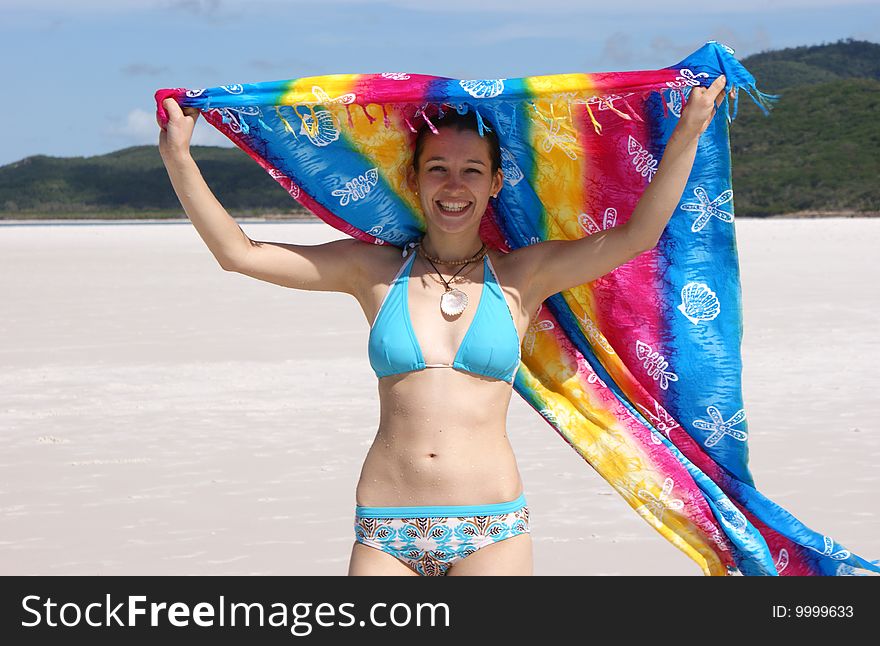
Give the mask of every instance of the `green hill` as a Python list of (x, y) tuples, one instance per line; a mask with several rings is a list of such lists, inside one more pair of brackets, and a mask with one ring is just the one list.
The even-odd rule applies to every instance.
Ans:
[[(738, 217), (825, 212), (880, 215), (880, 119), (880, 44), (849, 39), (834, 43), (763, 52), (741, 60), (756, 78), (761, 92), (782, 95), (767, 118), (744, 92), (740, 93), (737, 117), (731, 125), (735, 212)], [(137, 146), (94, 157), (59, 158), (37, 155), (0, 168), (0, 219), (95, 217), (182, 217), (182, 211), (155, 146)], [(263, 169), (239, 149), (194, 146), (192, 152), (209, 186), (231, 214), (238, 216), (272, 213), (311, 218)]]
[(740, 61), (758, 81), (759, 87), (763, 92), (773, 93), (792, 87), (820, 84), (832, 81), (855, 78), (880, 80), (880, 44), (864, 41), (856, 41), (848, 39), (829, 44), (782, 49), (751, 55)]
[(739, 95), (739, 114), (731, 125), (731, 143), (736, 216), (761, 216), (808, 211), (853, 211), (880, 216), (880, 153), (880, 120), (880, 44), (849, 40), (827, 45), (794, 48), (757, 54), (743, 59), (742, 63), (756, 77), (760, 91), (782, 95), (767, 118), (744, 92)]
[[(99, 156), (65, 158), (34, 156), (0, 168), (0, 219), (26, 218), (37, 215), (62, 218), (79, 217), (183, 217), (183, 211), (172, 187), (156, 146), (135, 146)], [(209, 146), (193, 146), (191, 150), (204, 178), (218, 199), (231, 214), (287, 213), (294, 215), (307, 214), (265, 171), (240, 149)]]

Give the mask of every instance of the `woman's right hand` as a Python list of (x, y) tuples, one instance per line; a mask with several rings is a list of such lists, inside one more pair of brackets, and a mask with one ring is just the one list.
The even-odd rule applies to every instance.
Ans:
[(200, 113), (198, 109), (190, 107), (182, 108), (172, 97), (168, 97), (163, 100), (162, 104), (168, 115), (168, 122), (163, 128), (157, 117), (157, 122), (161, 130), (159, 138), (159, 151), (163, 160), (181, 156), (188, 156), (190, 152), (190, 143), (196, 122)]

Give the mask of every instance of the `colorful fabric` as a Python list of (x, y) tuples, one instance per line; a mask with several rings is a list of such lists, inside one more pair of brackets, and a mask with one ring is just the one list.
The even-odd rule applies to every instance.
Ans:
[(387, 553), (402, 561), (422, 576), (443, 576), (457, 562), (486, 546), (529, 531), (529, 511), (523, 493), (515, 500), (510, 502), (476, 506), (378, 507), (357, 506), (355, 516), (355, 535), (358, 542)]
[(487, 209), (479, 231), (486, 244), (502, 252), (549, 239), (577, 239), (625, 222), (654, 174), (692, 86), (707, 86), (722, 73), (736, 93), (732, 109), (727, 98), (701, 139), (686, 190), (657, 246), (596, 281), (548, 297), (536, 314), (524, 339), (514, 388), (653, 528), (697, 562), (706, 575), (832, 575), (853, 573), (855, 567), (880, 572), (878, 565), (860, 558), (829, 537), (812, 530), (758, 491), (748, 467), (748, 426), (741, 391), (741, 306), (728, 128), (743, 89), (766, 114), (774, 97), (757, 91), (754, 77), (734, 58), (732, 49), (711, 40), (679, 63), (659, 70), (540, 76), (513, 79), (461, 80), (407, 73), (324, 76), (195, 90), (169, 89), (156, 92), (160, 120), (167, 119), (160, 101), (171, 95), (183, 106), (193, 106), (275, 178), (291, 196), (328, 224), (363, 241), (405, 247), (426, 230), (417, 198), (405, 184), (405, 168), (411, 161), (416, 127), (447, 110), (474, 111), (483, 127), (495, 130), (501, 142), (505, 186)]

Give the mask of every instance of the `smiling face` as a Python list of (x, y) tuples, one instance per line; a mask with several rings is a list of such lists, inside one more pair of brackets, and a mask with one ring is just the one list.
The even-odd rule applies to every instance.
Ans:
[(460, 130), (454, 127), (440, 127), (437, 134), (429, 133), (425, 138), (418, 160), (418, 170), (410, 168), (409, 179), (411, 188), (417, 191), (428, 226), (438, 228), (447, 233), (458, 233), (472, 229), (477, 231), (490, 197), (502, 189), (503, 175), (500, 169), (493, 173), (488, 142), (476, 132), (469, 130)]

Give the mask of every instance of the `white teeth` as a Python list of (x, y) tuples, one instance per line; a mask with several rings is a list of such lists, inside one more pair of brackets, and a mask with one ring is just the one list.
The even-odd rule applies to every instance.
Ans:
[(440, 206), (446, 211), (452, 212), (456, 212), (464, 210), (470, 204), (466, 202), (461, 203), (443, 202), (439, 202)]

